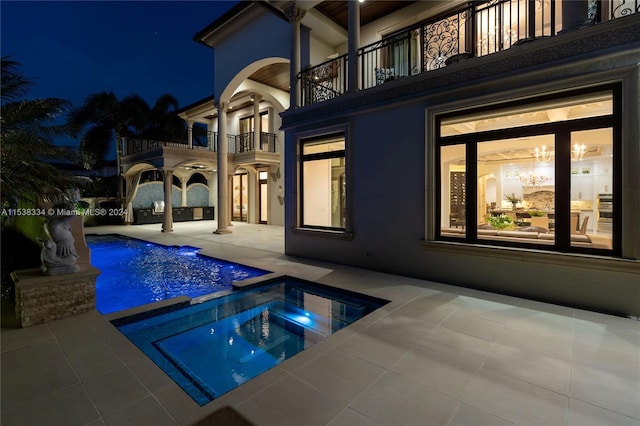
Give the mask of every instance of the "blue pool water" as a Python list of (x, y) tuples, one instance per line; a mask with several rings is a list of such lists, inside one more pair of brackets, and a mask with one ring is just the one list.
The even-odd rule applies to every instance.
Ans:
[(106, 314), (183, 295), (193, 298), (233, 288), (232, 282), (264, 275), (267, 271), (209, 257), (198, 254), (198, 248), (186, 246), (168, 247), (117, 235), (86, 235), (87, 244), (91, 249), (92, 264), (101, 271), (96, 283), (96, 307), (102, 314)]
[(253, 288), (237, 292), (201, 303), (180, 308), (153, 316), (124, 318), (113, 321), (114, 325), (144, 352), (201, 406), (275, 366), (387, 303), (387, 301), (355, 293), (339, 290), (289, 277), (277, 279)]

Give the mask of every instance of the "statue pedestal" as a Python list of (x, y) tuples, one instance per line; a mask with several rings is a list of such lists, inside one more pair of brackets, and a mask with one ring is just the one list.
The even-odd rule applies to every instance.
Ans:
[(13, 271), (11, 276), (15, 284), (15, 293), (16, 315), (20, 320), (22, 327), (27, 327), (87, 312), (96, 309), (96, 293), (95, 289), (96, 279), (100, 272), (97, 268), (90, 265), (80, 265), (80, 270), (74, 273), (57, 275), (44, 275), (40, 268)]

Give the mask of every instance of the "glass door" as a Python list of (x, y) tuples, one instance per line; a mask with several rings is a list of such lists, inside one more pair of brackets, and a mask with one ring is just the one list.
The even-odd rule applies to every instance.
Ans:
[(268, 172), (264, 171), (260, 171), (259, 174), (259, 222), (262, 224), (268, 224), (268, 204), (269, 200), (268, 193)]
[(248, 175), (246, 174), (237, 174), (233, 176), (232, 183), (232, 220), (235, 221), (247, 222), (248, 214)]

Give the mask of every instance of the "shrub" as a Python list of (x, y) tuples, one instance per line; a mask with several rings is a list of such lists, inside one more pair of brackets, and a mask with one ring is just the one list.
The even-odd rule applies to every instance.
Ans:
[(11, 272), (21, 269), (36, 268), (41, 265), (40, 256), (41, 249), (40, 245), (26, 236), (21, 232), (15, 229), (10, 228), (8, 229), (3, 229), (1, 233), (1, 288), (2, 298), (13, 300), (15, 297), (15, 286), (10, 276)]
[(507, 216), (502, 215), (500, 216), (492, 216), (487, 219), (492, 228), (498, 230), (502, 230), (512, 228), (514, 224), (512, 219)]

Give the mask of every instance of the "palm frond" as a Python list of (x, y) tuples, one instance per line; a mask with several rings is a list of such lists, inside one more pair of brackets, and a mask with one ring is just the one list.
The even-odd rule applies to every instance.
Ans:
[(45, 99), (24, 100), (7, 103), (2, 105), (1, 109), (2, 117), (2, 125), (14, 128), (30, 127), (54, 120), (67, 110), (71, 104), (66, 100), (54, 98), (49, 98)]
[(34, 84), (33, 80), (24, 76), (18, 69), (21, 64), (19, 62), (8, 59), (9, 57), (5, 56), (0, 60), (1, 76), (1, 83), (0, 94), (2, 98), (2, 103), (22, 98), (30, 91)]
[(93, 168), (104, 160), (111, 144), (114, 138), (113, 131), (109, 126), (103, 125), (96, 125), (89, 128), (85, 133), (83, 137), (80, 141), (78, 152), (83, 165), (88, 170)]
[(31, 80), (24, 77), (18, 70), (19, 63), (2, 57), (2, 103), (0, 111), (0, 194), (2, 201), (21, 199), (36, 200), (40, 194), (58, 194), (73, 185), (72, 178), (45, 161), (49, 160), (76, 159), (75, 154), (67, 148), (55, 145), (52, 141), (54, 137), (67, 134), (67, 126), (55, 124), (55, 119), (70, 107), (69, 101), (55, 98), (28, 100), (21, 99), (26, 95), (32, 84)]
[(93, 124), (102, 124), (109, 125), (115, 121), (117, 115), (119, 102), (113, 92), (102, 92), (90, 95), (85, 100), (82, 106), (74, 108), (70, 111), (67, 117), (67, 123), (71, 130), (73, 136), (77, 136), (83, 131), (86, 126)]

